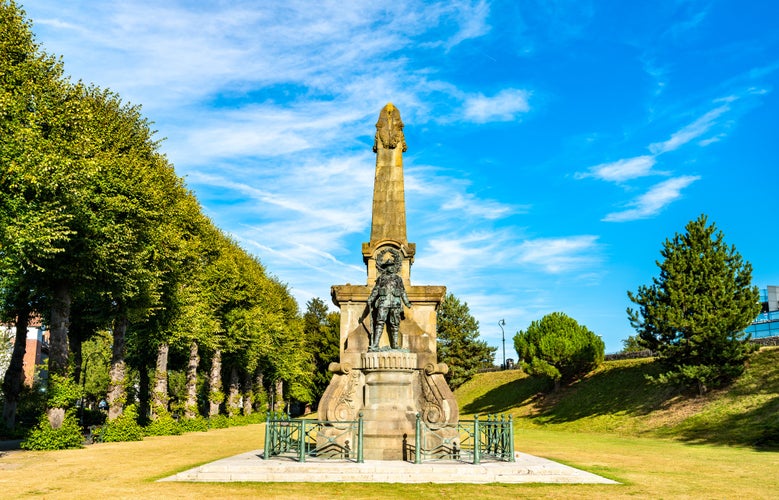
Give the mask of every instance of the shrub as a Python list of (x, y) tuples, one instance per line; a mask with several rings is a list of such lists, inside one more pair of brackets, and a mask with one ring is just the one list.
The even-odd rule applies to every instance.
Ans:
[(158, 412), (157, 417), (153, 420), (143, 429), (146, 436), (180, 435), (183, 432), (179, 424), (168, 411), (163, 410)]
[(228, 417), (220, 414), (209, 418), (208, 420), (210, 428), (214, 428), (216, 429), (223, 428), (227, 428), (230, 424)]
[(182, 432), (203, 432), (208, 431), (209, 427), (209, 421), (201, 416), (198, 416), (194, 418), (184, 418), (180, 419), (178, 423), (180, 428)]
[(84, 439), (81, 433), (80, 427), (74, 413), (70, 411), (66, 413), (61, 426), (56, 429), (52, 428), (48, 418), (45, 414), (40, 417), (38, 425), (30, 431), (29, 436), (20, 444), (21, 448), (28, 450), (54, 450), (74, 448), (82, 448)]
[(137, 407), (134, 405), (128, 405), (119, 417), (106, 423), (100, 430), (98, 434), (99, 440), (105, 442), (134, 441), (142, 441), (144, 434), (143, 428), (137, 423), (138, 415)]

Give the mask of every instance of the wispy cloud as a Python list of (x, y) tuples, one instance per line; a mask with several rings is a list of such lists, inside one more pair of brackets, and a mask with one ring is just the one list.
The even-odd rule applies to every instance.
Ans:
[(464, 119), (479, 123), (484, 123), (494, 121), (508, 121), (515, 120), (519, 114), (528, 112), (530, 108), (528, 101), (529, 95), (528, 91), (517, 89), (504, 89), (492, 97), (488, 97), (482, 94), (477, 94), (466, 97), (464, 104)]
[(566, 272), (594, 264), (597, 260), (596, 253), (598, 249), (597, 241), (599, 237), (592, 235), (582, 235), (562, 238), (544, 238), (525, 241), (517, 248), (516, 260), (519, 264), (537, 266), (546, 272), (554, 274)]
[(481, 200), (470, 194), (461, 194), (459, 193), (442, 204), (441, 209), (449, 211), (453, 211), (483, 218), (489, 220), (493, 220), (500, 219), (509, 215), (517, 213), (526, 213), (529, 208), (528, 206), (511, 206), (492, 200)]
[(623, 182), (628, 180), (655, 174), (652, 169), (656, 162), (655, 156), (645, 155), (631, 158), (623, 159), (608, 163), (603, 163), (590, 168), (588, 172), (575, 174), (575, 178), (580, 179), (588, 177), (593, 177), (601, 180), (613, 182)]
[(726, 103), (708, 112), (688, 125), (676, 132), (666, 141), (650, 144), (649, 149), (651, 153), (657, 155), (673, 151), (708, 132), (716, 123), (716, 119), (731, 109)]
[(474, 2), (453, 2), (449, 5), (458, 10), (458, 21), (459, 28), (455, 34), (447, 41), (446, 46), (448, 50), (455, 46), (466, 40), (480, 37), (488, 33), (491, 28), (487, 21), (490, 11), (489, 3), (485, 0), (481, 0)]
[(610, 213), (602, 220), (608, 222), (624, 222), (648, 218), (657, 214), (661, 211), (669, 204), (679, 198), (682, 190), (694, 182), (701, 178), (698, 176), (682, 176), (669, 179), (656, 185), (643, 195), (628, 205), (630, 208), (623, 211)]

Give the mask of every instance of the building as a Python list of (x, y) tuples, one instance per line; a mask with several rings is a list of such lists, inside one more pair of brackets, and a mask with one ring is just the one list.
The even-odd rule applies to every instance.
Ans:
[[(49, 332), (43, 324), (39, 317), (33, 317), (30, 321), (27, 330), (25, 355), (23, 363), (24, 377), (24, 383), (28, 386), (32, 386), (35, 380), (41, 378), (45, 379), (47, 374), (41, 367), (48, 358), (49, 348)], [(16, 333), (16, 327), (3, 325), (0, 327), (8, 332), (11, 344), (8, 348), (8, 361), (10, 361), (10, 352), (13, 348), (13, 344)], [(7, 367), (3, 365), (3, 376)]]
[(779, 286), (769, 286), (765, 289), (760, 290), (761, 311), (759, 315), (745, 331), (754, 339), (770, 337), (779, 337)]

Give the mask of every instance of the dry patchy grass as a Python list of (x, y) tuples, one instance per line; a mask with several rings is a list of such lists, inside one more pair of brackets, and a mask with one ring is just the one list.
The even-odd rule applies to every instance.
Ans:
[(263, 425), (254, 425), (172, 437), (147, 438), (142, 442), (97, 444), (84, 449), (52, 452), (12, 452), (0, 458), (0, 496), (7, 498), (43, 497), (48, 498), (75, 498), (87, 496), (97, 498), (352, 498), (356, 499), (461, 498), (481, 499), (514, 497), (559, 498), (605, 497), (612, 498), (771, 498), (779, 489), (779, 480), (774, 472), (779, 469), (779, 454), (758, 452), (742, 448), (695, 446), (655, 439), (621, 438), (605, 435), (527, 430), (520, 431), (517, 436), (517, 450), (558, 460), (621, 481), (622, 485), (456, 485), (254, 483), (159, 483), (155, 480), (194, 466), (262, 447)]

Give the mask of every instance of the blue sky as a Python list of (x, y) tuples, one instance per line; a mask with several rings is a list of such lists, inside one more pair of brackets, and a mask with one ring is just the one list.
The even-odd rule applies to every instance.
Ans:
[(779, 285), (777, 162), (779, 102), (779, 3), (772, 1), (666, 1), (640, 2), (565, 0), (335, 2), (331, 1), (88, 1), (32, 0), (23, 4), (44, 51), (62, 56), (68, 75), (111, 89), (142, 109), (165, 140), (161, 147), (215, 222), (261, 259), (269, 271), (288, 284), (303, 309), (311, 297), (329, 298), (330, 285), (365, 282), (360, 243), (368, 240), (375, 156), (371, 150), (378, 113), (385, 103), (393, 101), (404, 119), (408, 151), (404, 157), (409, 240), (418, 244), (411, 283), (441, 285), (469, 304), (487, 342), (501, 347), (500, 318), (506, 321), (506, 356), (516, 358), (512, 335), (548, 313), (561, 310), (603, 337), (608, 352), (616, 352), (632, 330), (626, 318), (627, 292), (652, 281), (662, 242), (704, 212), (754, 267), (753, 281), (757, 286)]

